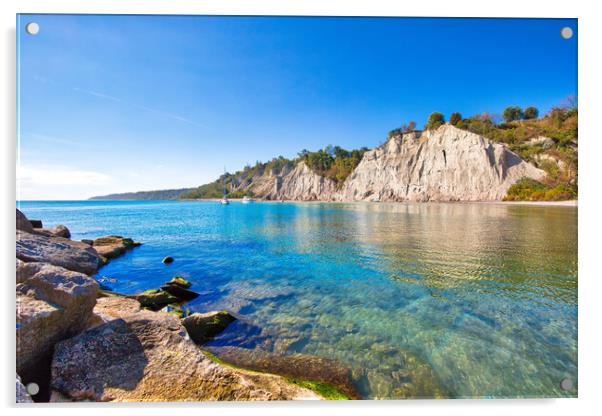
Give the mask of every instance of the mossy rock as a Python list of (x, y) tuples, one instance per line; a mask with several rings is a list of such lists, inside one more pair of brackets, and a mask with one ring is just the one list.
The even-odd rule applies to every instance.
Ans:
[(237, 319), (227, 311), (216, 311), (202, 314), (200, 313), (194, 313), (182, 320), (182, 323), (193, 341), (199, 343), (203, 343), (221, 332), (231, 323)]
[(168, 283), (167, 281), (167, 285), (176, 285), (186, 289), (190, 288), (193, 284), (181, 276), (174, 276)]
[(183, 301), (189, 301), (195, 299), (200, 295), (197, 293), (189, 290), (182, 287), (178, 285), (172, 284), (167, 284), (162, 286), (161, 285), (161, 290)]
[(179, 302), (179, 299), (172, 295), (166, 292), (155, 289), (143, 292), (137, 295), (131, 296), (131, 298), (135, 299), (140, 303), (142, 307), (148, 308), (154, 310), (159, 310), (166, 306), (170, 304), (175, 304)]

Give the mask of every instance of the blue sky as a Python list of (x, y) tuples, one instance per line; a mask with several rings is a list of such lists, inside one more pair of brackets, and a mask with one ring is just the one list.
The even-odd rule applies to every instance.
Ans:
[[(146, 16), (22, 15), (18, 21), (19, 109), (20, 156), (18, 194), (21, 199), (82, 199), (106, 193), (197, 186), (215, 179), (226, 168), (230, 171), (280, 155), (292, 157), (303, 148), (314, 150), (332, 144), (347, 148), (374, 147), (384, 140), (388, 131), (412, 119), (422, 126), (431, 111), (460, 112), (465, 116), (483, 112), (501, 113), (505, 105), (536, 106), (543, 112), (577, 92), (577, 39), (562, 40), (559, 29), (568, 25), (577, 33), (576, 19), (460, 19)], [(24, 28), (30, 20), (41, 25), (37, 36), (26, 35)]]

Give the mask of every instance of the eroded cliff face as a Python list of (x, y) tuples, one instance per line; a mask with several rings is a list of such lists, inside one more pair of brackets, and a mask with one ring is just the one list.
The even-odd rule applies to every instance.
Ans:
[(362, 160), (351, 175), (347, 178), (337, 196), (339, 200), (410, 201), (484, 201), (501, 200), (511, 185), (523, 177), (541, 179), (546, 173), (525, 161), (502, 145), (490, 141), (479, 135), (444, 124), (438, 130), (406, 134), (402, 136), (393, 137), (380, 147), (365, 153)]
[(502, 199), (511, 185), (523, 177), (541, 179), (546, 173), (525, 161), (501, 144), (494, 143), (479, 135), (444, 124), (437, 130), (412, 133), (394, 137), (379, 147), (365, 153), (359, 164), (342, 184), (314, 173), (304, 162), (278, 170), (260, 172), (235, 184), (234, 189), (250, 190), (258, 198), (270, 200), (335, 201), (493, 201)]

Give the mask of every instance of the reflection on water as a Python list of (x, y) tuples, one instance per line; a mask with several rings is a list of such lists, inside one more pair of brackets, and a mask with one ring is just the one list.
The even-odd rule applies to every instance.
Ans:
[[(544, 207), (495, 204), (380, 204), (258, 203), (246, 205), (235, 203), (225, 207), (215, 203), (185, 202), (93, 202), (67, 203), (23, 203), (22, 208), (30, 217), (43, 219), (49, 225), (65, 223), (77, 239), (109, 234), (128, 235), (146, 244), (98, 272), (118, 280), (113, 289), (129, 293), (156, 287), (176, 273), (189, 278), (202, 296), (189, 306), (198, 311), (226, 307), (244, 318), (212, 343), (288, 354), (298, 352), (337, 359), (352, 368), (354, 383), (364, 398), (442, 397), (524, 397), (575, 396), (577, 391), (563, 392), (558, 385), (565, 376), (577, 381), (577, 207)], [(162, 257), (169, 254), (177, 260), (169, 267), (161, 263)]]

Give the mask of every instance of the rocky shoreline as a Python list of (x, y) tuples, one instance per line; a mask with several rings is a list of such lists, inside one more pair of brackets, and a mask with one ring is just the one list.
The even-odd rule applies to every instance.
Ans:
[[(303, 355), (281, 356), (238, 348), (203, 350), (202, 345), (238, 318), (226, 311), (212, 311), (190, 314), (182, 308), (183, 303), (199, 295), (190, 289), (191, 283), (177, 276), (158, 289), (135, 295), (121, 295), (101, 287), (93, 277), (100, 267), (140, 245), (129, 238), (110, 236), (74, 242), (66, 226), (43, 229), (41, 221), (31, 221), (17, 209), (16, 214), (16, 337), (17, 342), (16, 379), (16, 399), (18, 403), (57, 401), (169, 401), (232, 400), (307, 400), (359, 398), (350, 381), (350, 370), (333, 361)], [(30, 383), (37, 383), (41, 391), (32, 398), (25, 387)]]

